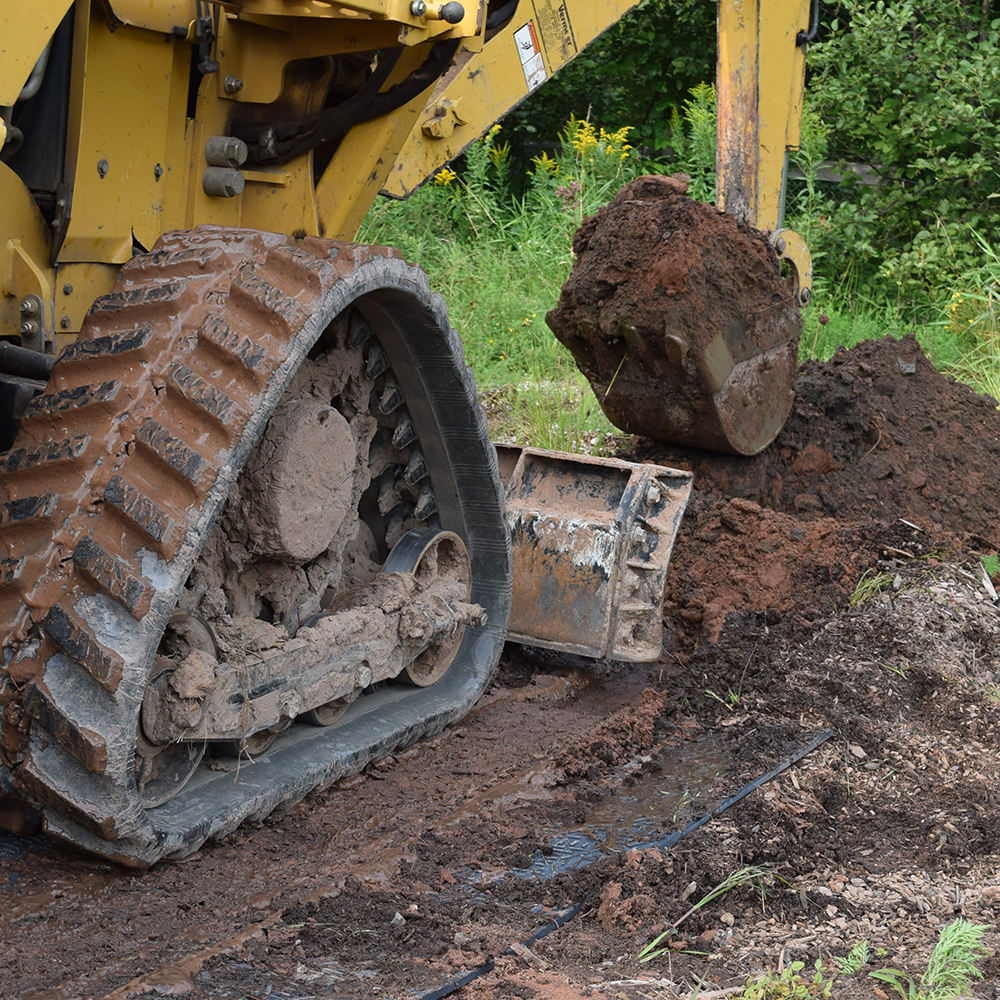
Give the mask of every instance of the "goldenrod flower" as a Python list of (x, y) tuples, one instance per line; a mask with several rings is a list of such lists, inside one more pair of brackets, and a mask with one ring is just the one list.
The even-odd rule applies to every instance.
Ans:
[(443, 186), (447, 186), (457, 179), (458, 175), (448, 167), (440, 169), (434, 177), (435, 184)]
[(537, 169), (554, 176), (558, 175), (560, 169), (558, 161), (552, 157), (550, 157), (548, 153), (543, 151), (540, 155), (532, 158), (532, 162)]

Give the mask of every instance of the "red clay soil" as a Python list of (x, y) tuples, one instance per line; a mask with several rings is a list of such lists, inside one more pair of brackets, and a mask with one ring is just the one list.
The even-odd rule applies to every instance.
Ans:
[(748, 608), (792, 613), (804, 624), (845, 603), (863, 572), (885, 553), (914, 557), (934, 553), (940, 558), (963, 551), (986, 553), (1000, 549), (1000, 415), (996, 401), (936, 372), (913, 337), (868, 341), (825, 362), (802, 365), (790, 419), (773, 445), (755, 457), (734, 457), (645, 440), (637, 441), (631, 457), (689, 470), (695, 473), (695, 490), (675, 546), (668, 588), (670, 617), (680, 652), (696, 638), (715, 640), (727, 614)]

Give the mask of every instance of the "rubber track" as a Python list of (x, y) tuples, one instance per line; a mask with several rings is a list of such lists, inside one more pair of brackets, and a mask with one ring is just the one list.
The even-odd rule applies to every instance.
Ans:
[[(509, 551), (498, 472), (470, 375), (440, 297), (431, 294), (424, 274), (391, 250), (309, 238), (297, 247), (284, 237), (252, 231), (206, 227), (161, 238), (152, 252), (125, 264), (113, 292), (94, 303), (78, 340), (59, 358), (46, 391), (29, 406), (13, 449), (0, 458), (0, 534), (6, 557), (0, 565), (0, 613), (8, 623), (0, 695), (3, 702), (3, 763), (15, 788), (42, 809), (48, 831), (124, 863), (141, 866), (194, 849), (208, 837), (223, 835), (251, 815), (259, 817), (463, 715), (485, 687), (499, 657), (509, 609)], [(242, 466), (299, 364), (333, 318), (353, 304), (362, 310), (380, 341), (370, 358), (384, 351), (413, 417), (443, 525), (464, 535), (473, 560), (474, 598), (488, 609), (488, 626), (468, 632), (455, 666), (440, 684), (395, 701), (358, 723), (320, 731), (271, 754), (270, 766), (254, 765), (252, 781), (206, 790), (204, 782), (156, 811), (141, 809), (133, 780), (134, 740), (142, 694), (157, 645), (188, 574)]]

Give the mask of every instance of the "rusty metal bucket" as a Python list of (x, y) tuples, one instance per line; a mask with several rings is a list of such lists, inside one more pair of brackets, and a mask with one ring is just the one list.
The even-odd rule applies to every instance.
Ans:
[(507, 484), (507, 508), (513, 548), (513, 602), (508, 636), (517, 641), (587, 656), (632, 661), (658, 660), (662, 647), (662, 606), (668, 565), (676, 533), (691, 490), (692, 474), (664, 467), (526, 448), (497, 446), (501, 476)]

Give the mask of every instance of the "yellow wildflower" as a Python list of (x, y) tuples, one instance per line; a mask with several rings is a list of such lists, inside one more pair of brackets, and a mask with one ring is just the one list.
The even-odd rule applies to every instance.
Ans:
[(488, 154), (491, 162), (498, 167), (509, 159), (510, 147), (509, 143), (504, 143), (490, 147)]
[(558, 175), (560, 169), (558, 161), (552, 157), (550, 157), (548, 153), (543, 151), (540, 155), (532, 158), (532, 162), (535, 166), (536, 170), (540, 170), (553, 176)]
[(438, 185), (447, 186), (457, 179), (457, 174), (448, 167), (443, 167), (434, 177), (434, 182)]

